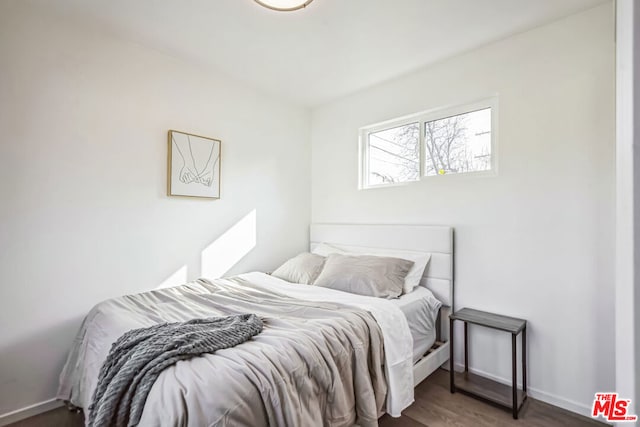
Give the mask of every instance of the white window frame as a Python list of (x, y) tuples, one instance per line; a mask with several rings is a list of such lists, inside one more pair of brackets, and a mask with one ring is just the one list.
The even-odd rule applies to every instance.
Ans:
[[(498, 96), (494, 96), (463, 104), (437, 108), (366, 126), (359, 129), (359, 189), (366, 189), (399, 186), (408, 185), (428, 179), (448, 179), (452, 177), (471, 177), (496, 175), (498, 166), (497, 160), (498, 124)], [(425, 176), (425, 170), (426, 157), (424, 140), (425, 134), (425, 123), (480, 110), (491, 107), (491, 154), (490, 169), (485, 171), (475, 171), (450, 174)], [(420, 129), (419, 135), (420, 153), (420, 171), (418, 180), (394, 183), (374, 184), (368, 184), (369, 168), (369, 134), (418, 122)]]

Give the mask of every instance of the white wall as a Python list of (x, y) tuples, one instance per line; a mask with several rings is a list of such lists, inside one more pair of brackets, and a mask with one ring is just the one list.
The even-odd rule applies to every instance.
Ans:
[[(109, 297), (152, 289), (173, 275), (173, 282), (199, 277), (201, 270), (224, 270), (251, 248), (252, 213), (255, 209), (257, 245), (228, 272), (273, 268), (286, 257), (307, 247), (310, 210), (309, 181), (309, 113), (268, 98), (212, 71), (206, 71), (133, 44), (127, 43), (40, 10), (32, 10), (18, 1), (2, 1), (0, 5), (0, 207), (0, 415), (54, 397), (59, 372), (83, 315), (96, 303)], [(217, 201), (166, 197), (167, 129), (175, 129), (222, 139), (222, 199)], [(202, 251), (238, 221), (247, 217), (233, 232), (246, 237), (243, 248), (210, 248), (213, 258), (201, 261)], [(218, 259), (218, 255), (235, 255), (235, 259)]]
[[(456, 228), (456, 277), (455, 302), (458, 308), (468, 306), (529, 319), (529, 374), (532, 396), (587, 414), (596, 391), (614, 390), (614, 175), (614, 32), (612, 3), (588, 11), (484, 47), (315, 109), (312, 113), (312, 222), (401, 223), (450, 224)], [(431, 108), (467, 102), (495, 94), (499, 96), (498, 152), (499, 172), (495, 177), (444, 176), (431, 178), (405, 186), (358, 191), (358, 129), (363, 126)], [(471, 368), (504, 379), (510, 379), (510, 337), (472, 327)]]
[(616, 191), (617, 195), (616, 212), (616, 334), (616, 390), (623, 397), (631, 400), (630, 414), (636, 414), (640, 406), (637, 401), (640, 391), (640, 291), (637, 286), (640, 281), (640, 148), (640, 83), (640, 54), (637, 49), (640, 44), (640, 8), (635, 0), (618, 0), (617, 5), (616, 43), (617, 99)]

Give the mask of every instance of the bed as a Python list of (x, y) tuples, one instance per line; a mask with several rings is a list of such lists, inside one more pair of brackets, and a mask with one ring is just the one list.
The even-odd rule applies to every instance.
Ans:
[(433, 304), (432, 294), (425, 287), (418, 287), (417, 289), (392, 301), (406, 317), (413, 342), (412, 360), (414, 364), (421, 360), (433, 347), (442, 343), (439, 335), (437, 318), (440, 305)]
[[(454, 231), (452, 227), (445, 226), (391, 224), (349, 224), (317, 223), (310, 226), (310, 248), (322, 242), (337, 244), (343, 247), (365, 247), (409, 250), (432, 253), (431, 259), (424, 272), (420, 285), (431, 292), (442, 304), (438, 318), (447, 320), (454, 307)], [(433, 372), (449, 360), (448, 321), (439, 321), (434, 332), (437, 337), (425, 354), (415, 357), (413, 369), (414, 385), (417, 385)], [(422, 343), (431, 341), (428, 336)], [(416, 338), (420, 339), (420, 333), (416, 333)], [(422, 349), (418, 344), (418, 352)], [(430, 335), (428, 331), (423, 334)]]
[(451, 307), (453, 284), (453, 233), (451, 228), (407, 225), (379, 225), (315, 224), (311, 226), (311, 247), (319, 242), (431, 252), (432, 256), (421, 283), (425, 288), (395, 300), (361, 296), (319, 287), (294, 284), (257, 272), (212, 281), (200, 280), (181, 286), (117, 298), (99, 304), (86, 316), (61, 376), (58, 398), (81, 408), (89, 407), (100, 369), (113, 342), (126, 331), (159, 323), (238, 313), (255, 313), (265, 319), (265, 331), (241, 345), (179, 362), (163, 371), (149, 392), (139, 425), (293, 425), (375, 425), (384, 411), (396, 417), (413, 401), (413, 387), (446, 361), (448, 356), (447, 332), (434, 322), (425, 326), (425, 310), (429, 309), (425, 297), (427, 289), (442, 302), (441, 317)]

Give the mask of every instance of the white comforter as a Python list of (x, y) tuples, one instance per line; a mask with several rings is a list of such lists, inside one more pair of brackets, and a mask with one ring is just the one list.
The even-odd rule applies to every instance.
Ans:
[[(147, 295), (143, 294), (125, 300), (117, 299), (102, 303), (99, 310), (92, 310), (85, 323), (62, 374), (58, 397), (83, 407), (88, 407), (102, 365), (113, 342), (123, 333), (133, 328), (142, 327), (165, 321), (176, 321), (210, 315), (205, 305), (195, 304), (189, 299), (181, 299), (179, 304), (171, 303), (179, 294), (176, 287), (176, 293), (169, 289)], [(260, 288), (279, 293), (291, 298), (315, 302), (336, 303), (352, 306), (369, 311), (379, 325), (384, 343), (385, 373), (387, 384), (386, 412), (393, 416), (400, 416), (400, 412), (413, 402), (413, 389), (412, 338), (406, 318), (400, 309), (387, 300), (350, 294), (325, 288), (289, 283), (266, 274), (257, 272), (238, 276)], [(163, 399), (149, 399), (161, 406)], [(232, 281), (218, 280), (221, 285), (227, 282), (233, 287)], [(148, 298), (150, 305), (144, 303)]]
[(414, 402), (413, 365), (413, 340), (406, 317), (398, 307), (389, 300), (352, 294), (322, 287), (294, 284), (285, 281), (263, 273), (254, 272), (245, 274), (240, 276), (291, 297), (305, 300), (334, 302), (352, 306), (367, 310), (374, 316), (383, 333), (385, 353), (385, 372), (387, 379), (388, 390), (386, 412), (392, 416), (399, 417), (402, 411)]

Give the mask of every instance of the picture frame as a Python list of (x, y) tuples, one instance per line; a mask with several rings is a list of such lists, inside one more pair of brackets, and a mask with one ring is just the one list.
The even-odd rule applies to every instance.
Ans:
[(192, 197), (214, 199), (220, 199), (220, 174), (221, 152), (221, 140), (174, 130), (168, 130), (168, 196)]

